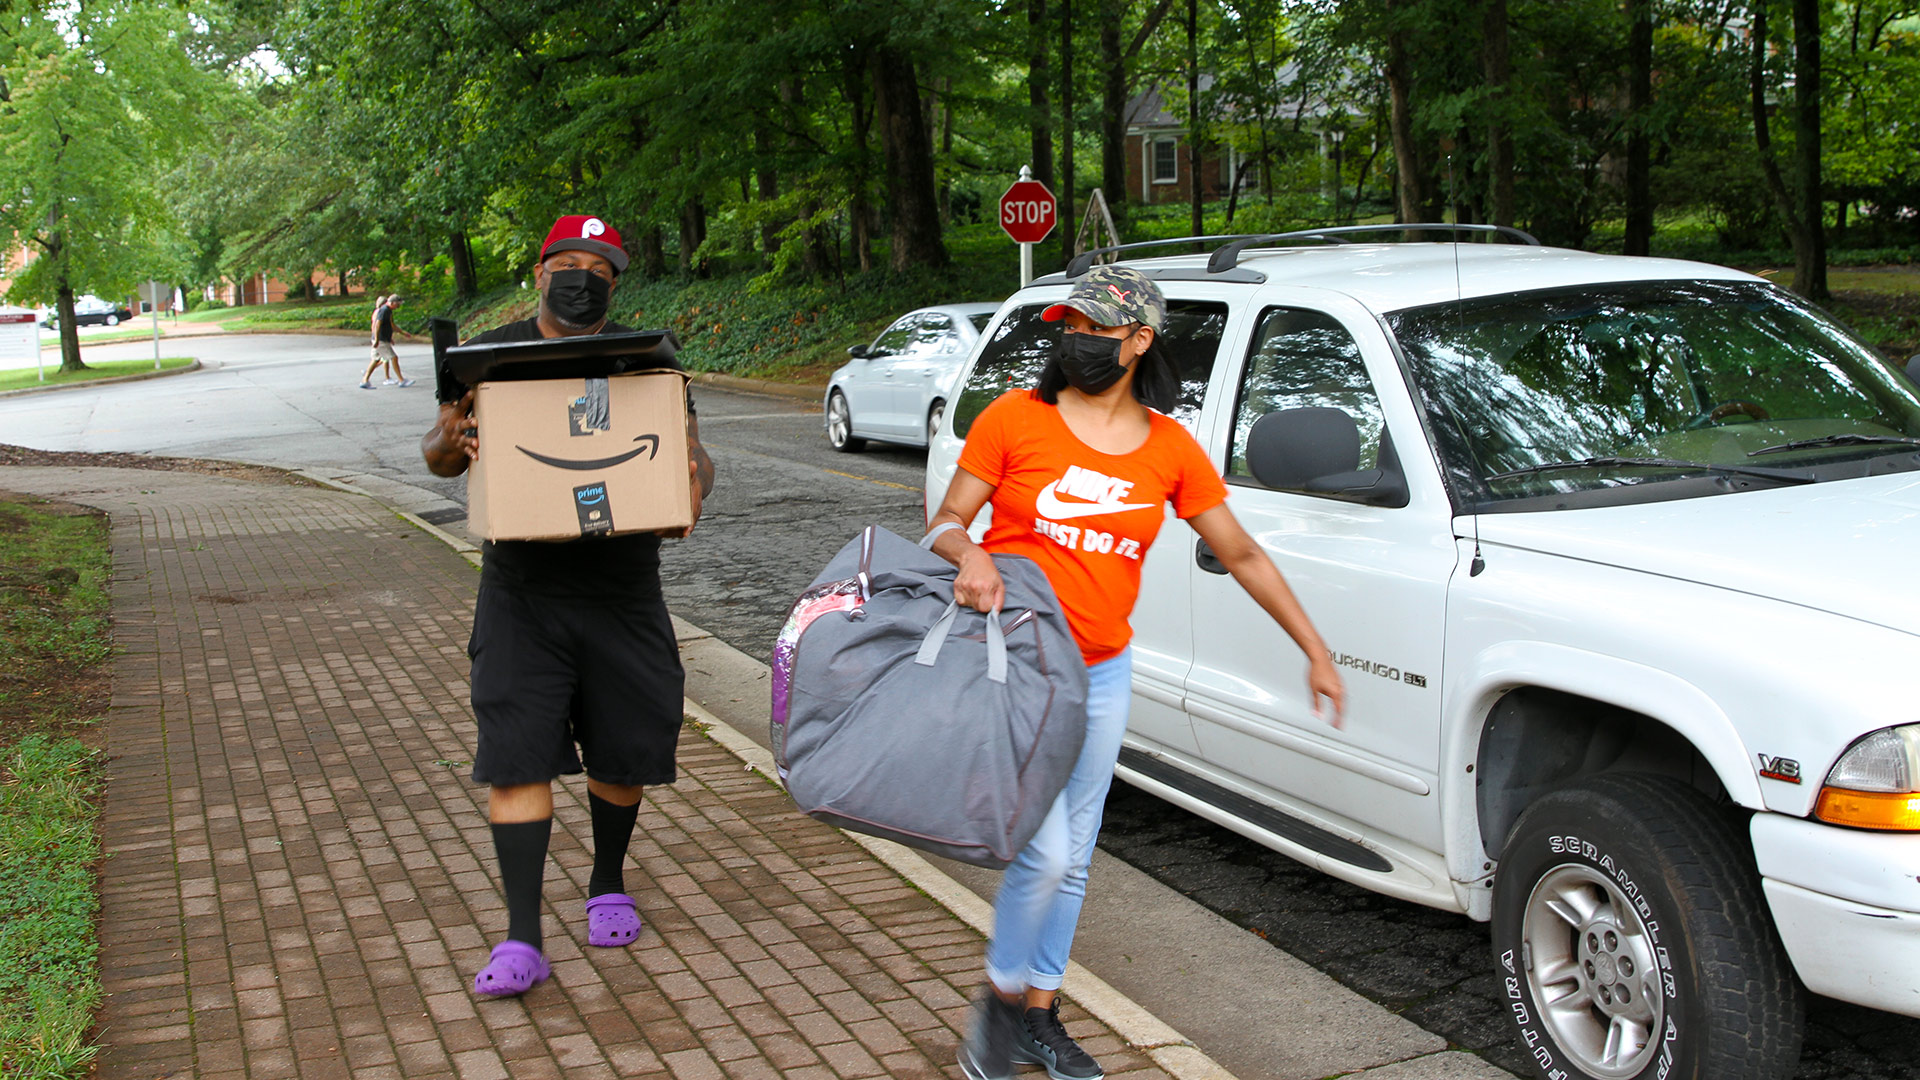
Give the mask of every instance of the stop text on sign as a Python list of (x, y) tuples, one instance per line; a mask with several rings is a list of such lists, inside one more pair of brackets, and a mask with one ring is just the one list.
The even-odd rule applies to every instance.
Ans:
[(1054, 218), (1056, 210), (1054, 203), (1035, 201), (1020, 201), (1003, 205), (1002, 219), (1004, 224), (1012, 225), (1025, 223), (1040, 224), (1049, 222)]

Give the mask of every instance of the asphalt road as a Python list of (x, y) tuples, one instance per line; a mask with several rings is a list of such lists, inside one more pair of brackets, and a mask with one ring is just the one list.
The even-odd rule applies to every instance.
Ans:
[[(464, 482), (431, 477), (420, 463), (417, 438), (434, 416), (429, 379), (408, 389), (354, 387), (367, 347), (338, 338), (249, 336), (162, 341), (165, 353), (200, 357), (210, 370), (140, 383), (0, 399), (0, 441), (53, 450), (112, 450), (335, 468), (426, 488), (464, 505)], [(1102, 848), (1420, 1025), (1517, 1073), (1526, 1071), (1494, 994), (1486, 931), (1469, 920), (1383, 897), (1334, 880), (1140, 792), (1118, 785), (1109, 803)], [(922, 452), (872, 442), (863, 454), (837, 454), (825, 444), (816, 407), (805, 401), (724, 391), (696, 386), (702, 434), (722, 478), (693, 539), (666, 544), (662, 573), (671, 608), (736, 648), (764, 659), (794, 594), (864, 525), (875, 522), (911, 538), (922, 526)], [(1800, 1080), (1920, 1080), (1920, 1022), (1822, 999), (1814, 1001)], [(151, 355), (151, 343), (90, 348), (90, 356)], [(403, 361), (417, 378), (428, 374), (424, 348), (401, 347)]]

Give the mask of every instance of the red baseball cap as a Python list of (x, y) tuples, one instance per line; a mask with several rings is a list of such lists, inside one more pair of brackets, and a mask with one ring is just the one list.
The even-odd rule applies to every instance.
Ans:
[(599, 217), (588, 215), (566, 215), (557, 219), (549, 233), (541, 252), (541, 260), (557, 251), (578, 250), (600, 255), (611, 263), (616, 273), (624, 272), (629, 262), (619, 234)]

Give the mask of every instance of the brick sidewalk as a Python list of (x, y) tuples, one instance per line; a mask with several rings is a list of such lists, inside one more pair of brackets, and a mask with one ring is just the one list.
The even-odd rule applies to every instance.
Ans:
[[(981, 937), (838, 832), (795, 813), (782, 792), (691, 728), (681, 738), (681, 782), (647, 792), (627, 878), (649, 927), (632, 949), (585, 949), (581, 904), (591, 859), (584, 786), (575, 778), (558, 789), (544, 926), (555, 977), (520, 1000), (476, 1000), (469, 985), (506, 923), (478, 788), (466, 778), (473, 742), (465, 650), (477, 573), (461, 558), (368, 499), (318, 489), (141, 470), (0, 468), (0, 486), (106, 508), (112, 515), (117, 656), (107, 737), (110, 765), (103, 826), (101, 1078), (661, 1076), (696, 1078), (948, 1076), (981, 967)], [(1163, 1073), (1068, 1001), (1069, 1027), (1113, 1074), (1147, 1080)]]

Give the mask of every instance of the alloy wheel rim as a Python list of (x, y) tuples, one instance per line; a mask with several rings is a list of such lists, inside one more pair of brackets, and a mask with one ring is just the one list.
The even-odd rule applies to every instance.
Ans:
[(930, 445), (937, 438), (944, 415), (944, 403), (937, 403), (930, 412), (927, 428), (927, 440)]
[(836, 446), (844, 445), (850, 434), (850, 421), (844, 398), (837, 394), (830, 400), (828, 420), (830, 441)]
[(1611, 1080), (1639, 1075), (1657, 1051), (1667, 1016), (1653, 941), (1633, 904), (1610, 878), (1583, 864), (1564, 864), (1549, 871), (1537, 882), (1526, 904), (1521, 930), (1527, 979), (1537, 1011), (1558, 1044), (1587, 1074)]

